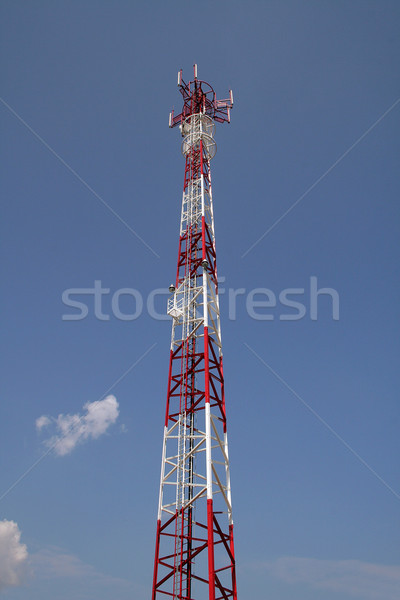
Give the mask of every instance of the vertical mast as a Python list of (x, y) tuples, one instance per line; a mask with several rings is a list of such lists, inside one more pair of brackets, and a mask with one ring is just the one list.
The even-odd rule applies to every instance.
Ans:
[(168, 597), (178, 600), (237, 600), (228, 448), (215, 243), (210, 162), (217, 152), (214, 139), (215, 122), (229, 122), (233, 99), (217, 100), (213, 88), (207, 83), (197, 79), (197, 65), (194, 65), (194, 80), (186, 84), (182, 78), (182, 70), (178, 74), (178, 84), (184, 103), (182, 111), (178, 116), (170, 115), (169, 127), (179, 126), (183, 138), (181, 151), (185, 157), (185, 168), (177, 268), (175, 285), (171, 284), (167, 310), (172, 319), (172, 331), (157, 524), (152, 600)]

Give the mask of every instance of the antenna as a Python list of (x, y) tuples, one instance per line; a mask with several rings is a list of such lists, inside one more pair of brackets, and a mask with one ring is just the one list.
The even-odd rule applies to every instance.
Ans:
[(171, 294), (167, 303), (167, 314), (171, 317), (172, 327), (168, 374), (168, 387), (165, 416), (153, 579), (152, 600), (237, 600), (231, 488), (220, 319), (211, 179), (211, 161), (216, 151), (214, 136), (216, 122), (228, 122), (233, 101), (232, 91), (228, 100), (217, 100), (213, 88), (206, 82), (197, 79), (197, 65), (194, 65), (194, 80), (186, 84), (178, 73), (178, 85), (183, 98), (183, 107), (179, 115), (170, 114), (169, 127), (179, 125), (183, 138), (181, 149), (185, 159), (185, 167), (176, 280), (168, 287)]

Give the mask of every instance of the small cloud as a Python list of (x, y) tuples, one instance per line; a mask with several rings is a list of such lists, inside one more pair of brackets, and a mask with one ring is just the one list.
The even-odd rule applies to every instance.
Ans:
[(289, 584), (304, 584), (318, 590), (328, 590), (361, 598), (365, 600), (398, 600), (400, 596), (400, 565), (384, 565), (369, 563), (357, 560), (324, 560), (311, 558), (289, 557), (282, 557), (277, 560), (263, 565), (272, 575)]
[(77, 556), (57, 547), (46, 547), (32, 554), (30, 562), (33, 571), (34, 579), (33, 583), (37, 581), (53, 580), (78, 586), (81, 593), (83, 589), (88, 593), (92, 591), (92, 597), (96, 596), (99, 590), (109, 587), (115, 592), (121, 592), (132, 589), (134, 585), (131, 581), (110, 575), (102, 572), (92, 565), (85, 563)]
[(36, 427), (39, 432), (45, 427), (52, 425), (55, 429), (56, 433), (44, 442), (50, 448), (54, 448), (55, 452), (60, 456), (68, 454), (78, 445), (89, 439), (96, 439), (106, 432), (109, 427), (115, 423), (119, 415), (119, 405), (114, 395), (109, 395), (104, 400), (87, 403), (82, 407), (86, 412), (82, 415), (78, 414), (68, 415), (61, 414), (56, 418), (50, 418), (44, 415), (40, 417), (36, 420)]
[(16, 522), (12, 521), (4, 520), (0, 522), (0, 591), (8, 587), (21, 585), (27, 567), (28, 553), (26, 545), (20, 542), (21, 533)]
[(36, 419), (36, 428), (39, 433), (44, 427), (46, 427), (51, 424), (51, 422), (50, 418), (45, 415), (42, 415), (42, 416)]

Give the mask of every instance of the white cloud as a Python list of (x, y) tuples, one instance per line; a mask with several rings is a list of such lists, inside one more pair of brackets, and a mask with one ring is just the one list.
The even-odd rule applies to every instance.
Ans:
[(4, 520), (0, 522), (0, 591), (7, 587), (20, 585), (25, 573), (27, 565), (28, 554), (26, 545), (20, 542), (21, 534), (17, 524), (13, 521)]
[(400, 599), (400, 565), (389, 566), (364, 562), (357, 560), (325, 560), (309, 558), (289, 557), (284, 557), (264, 565), (271, 574), (283, 581), (290, 584), (306, 584), (316, 589), (333, 591), (339, 594), (347, 594), (363, 598), (363, 600), (396, 600)]
[(84, 562), (78, 557), (60, 548), (54, 547), (48, 547), (40, 550), (31, 555), (31, 563), (36, 578), (41, 579), (66, 579), (85, 580), (86, 583), (95, 582), (104, 585), (116, 586), (119, 585), (124, 586), (131, 585), (129, 581), (102, 573), (93, 566)]
[(85, 404), (83, 408), (86, 412), (82, 415), (78, 414), (68, 415), (61, 414), (56, 418), (51, 418), (43, 415), (36, 420), (36, 427), (39, 432), (45, 427), (54, 426), (56, 433), (44, 442), (49, 447), (54, 447), (54, 451), (61, 456), (68, 454), (79, 444), (91, 438), (95, 439), (104, 434), (111, 425), (115, 423), (119, 415), (119, 405), (114, 395), (109, 395), (103, 400)]
[(29, 583), (32, 596), (41, 597), (40, 593), (44, 590), (58, 590), (58, 594), (51, 596), (61, 600), (96, 598), (117, 598), (121, 600), (129, 600), (133, 598), (146, 598), (147, 588), (131, 580), (115, 576), (108, 572), (104, 572), (94, 566), (83, 561), (77, 556), (61, 548), (52, 546), (42, 548), (30, 555), (31, 578)]
[(39, 432), (45, 427), (46, 427), (51, 424), (51, 419), (48, 417), (44, 415), (42, 415), (42, 416), (36, 419), (36, 427)]

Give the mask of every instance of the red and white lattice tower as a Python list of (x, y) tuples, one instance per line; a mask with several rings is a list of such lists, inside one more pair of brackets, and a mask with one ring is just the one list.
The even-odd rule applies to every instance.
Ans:
[(170, 127), (179, 126), (183, 138), (181, 151), (185, 157), (185, 167), (176, 283), (171, 285), (167, 311), (172, 318), (172, 332), (157, 527), (152, 600), (168, 597), (178, 600), (237, 600), (230, 477), (217, 275), (210, 163), (216, 152), (214, 137), (215, 122), (229, 122), (233, 99), (217, 100), (213, 87), (197, 78), (197, 65), (194, 65), (194, 81), (184, 83), (181, 70), (178, 75), (178, 85), (184, 101), (182, 112), (178, 116), (170, 115)]

